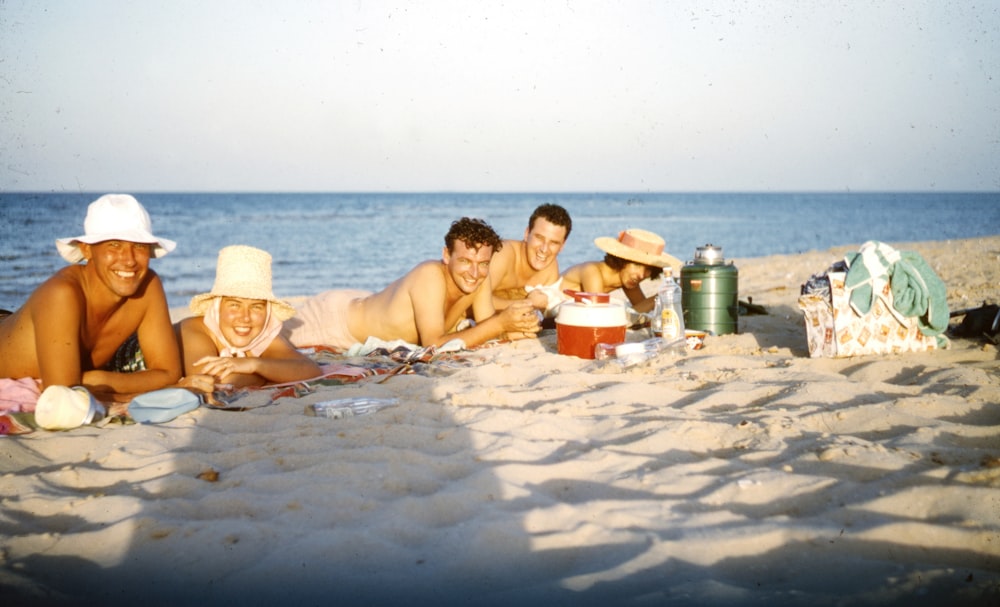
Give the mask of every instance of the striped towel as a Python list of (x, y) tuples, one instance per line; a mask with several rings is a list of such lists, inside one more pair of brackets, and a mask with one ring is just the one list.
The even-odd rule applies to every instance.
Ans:
[(910, 251), (901, 252), (882, 242), (868, 241), (855, 253), (849, 254), (844, 258), (849, 267), (844, 286), (848, 290), (851, 308), (860, 315), (866, 315), (870, 310), (876, 297), (881, 297), (887, 282), (893, 297), (893, 304), (886, 307), (901, 320), (916, 317), (918, 329), (926, 336), (935, 336), (947, 329), (950, 316), (947, 304), (947, 293), (945, 284), (918, 253)]

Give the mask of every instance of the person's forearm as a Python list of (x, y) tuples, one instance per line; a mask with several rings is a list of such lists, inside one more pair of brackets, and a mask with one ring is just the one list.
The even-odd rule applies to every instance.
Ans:
[(502, 337), (504, 332), (503, 325), (499, 317), (494, 315), (481, 321), (477, 321), (473, 326), (463, 330), (438, 336), (432, 339), (422, 340), (423, 347), (440, 346), (454, 339), (461, 339), (468, 348), (480, 345), (491, 339)]
[(511, 305), (514, 300), (504, 298), (493, 295), (492, 299), (494, 308), (499, 311), (506, 308)]
[(530, 302), (534, 308), (544, 312), (548, 306), (548, 298), (540, 291), (535, 291), (528, 293), (525, 297), (518, 299), (509, 299), (493, 296), (492, 300), (495, 311), (501, 311), (507, 308), (517, 302), (526, 300)]
[(115, 372), (100, 370), (95, 370), (84, 372), (82, 380), (83, 385), (91, 392), (105, 394), (136, 394), (160, 389), (175, 384), (180, 378), (180, 374), (161, 369), (150, 369), (128, 373)]
[(321, 368), (314, 362), (307, 359), (298, 360), (290, 359), (256, 359), (260, 362), (255, 373), (271, 383), (283, 383), (313, 379), (321, 374)]
[(645, 298), (633, 304), (633, 308), (638, 312), (643, 313), (649, 312), (653, 310), (655, 306), (655, 296), (653, 297)]

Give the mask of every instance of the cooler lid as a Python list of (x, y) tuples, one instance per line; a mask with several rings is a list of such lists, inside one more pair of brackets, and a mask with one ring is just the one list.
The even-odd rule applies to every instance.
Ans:
[(705, 246), (699, 247), (696, 250), (694, 262), (711, 265), (724, 263), (723, 249), (721, 247), (710, 244), (706, 244)]

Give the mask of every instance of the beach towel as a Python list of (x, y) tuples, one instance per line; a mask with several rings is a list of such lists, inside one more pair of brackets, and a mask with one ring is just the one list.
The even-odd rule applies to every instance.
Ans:
[(450, 352), (462, 350), (466, 348), (464, 341), (460, 339), (453, 339), (439, 347), (429, 347), (425, 348), (402, 340), (384, 340), (374, 337), (370, 337), (362, 344), (356, 344), (349, 348), (344, 354), (349, 357), (356, 356), (367, 356), (373, 353), (406, 351), (408, 359), (419, 359), (426, 358), (427, 353), (434, 354), (440, 352)]
[(482, 363), (482, 358), (475, 355), (474, 351), (496, 347), (502, 342), (494, 339), (472, 349), (465, 348), (461, 340), (453, 340), (440, 347), (420, 347), (401, 340), (388, 341), (371, 338), (363, 344), (356, 344), (347, 352), (324, 346), (316, 346), (302, 351), (322, 367), (323, 374), (316, 378), (302, 381), (243, 388), (216, 392), (213, 396), (217, 403), (210, 408), (231, 411), (242, 411), (274, 405), (281, 398), (297, 398), (314, 392), (317, 387), (368, 381), (383, 382), (393, 376), (415, 374), (433, 377), (449, 375), (455, 371)]
[(845, 258), (848, 268), (844, 287), (849, 291), (850, 307), (862, 317), (870, 311), (876, 298), (886, 299), (882, 293), (892, 292), (892, 305), (887, 305), (887, 309), (901, 321), (906, 318), (916, 318), (920, 332), (928, 336), (938, 335), (947, 329), (949, 318), (946, 287), (934, 271), (918, 253), (910, 251), (898, 251), (889, 245), (876, 241), (868, 241), (855, 253), (848, 254)]
[(33, 431), (32, 427), (20, 418), (26, 417), (30, 418), (35, 410), (38, 399), (41, 393), (40, 380), (29, 378), (12, 379), (8, 378), (0, 378), (0, 435), (9, 435), (24, 434)]
[(41, 393), (41, 381), (33, 378), (21, 378), (17, 379), (7, 378), (0, 378), (0, 414), (33, 412), (38, 399)]

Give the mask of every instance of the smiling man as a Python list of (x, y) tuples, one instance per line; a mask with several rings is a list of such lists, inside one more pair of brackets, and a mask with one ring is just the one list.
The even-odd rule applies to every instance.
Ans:
[[(422, 346), (439, 346), (454, 339), (461, 339), (467, 347), (477, 346), (491, 339), (506, 337), (513, 339), (535, 335), (539, 329), (538, 318), (529, 302), (522, 301), (497, 313), (493, 305), (489, 269), (495, 252), (504, 245), (492, 227), (481, 220), (466, 217), (454, 222), (446, 235), (441, 259), (424, 261), (378, 293), (350, 290), (327, 291), (307, 300), (297, 308), (296, 317), (286, 322), (286, 334), (297, 347), (325, 345), (345, 349), (373, 337), (383, 340), (399, 340)], [(463, 321), (470, 316), (476, 322), (465, 328)]]
[(557, 257), (563, 248), (572, 228), (571, 218), (563, 207), (553, 204), (543, 204), (536, 208), (530, 217), (522, 241), (506, 240), (502, 249), (496, 254), (490, 267), (494, 306), (498, 309), (504, 309), (513, 302), (528, 299), (536, 309), (544, 312), (551, 304), (543, 289), (529, 289), (533, 287), (550, 286), (558, 282), (560, 274)]
[[(0, 378), (33, 378), (40, 381), (42, 389), (51, 386), (83, 386), (103, 401), (127, 401), (135, 394), (170, 386), (181, 377), (180, 355), (170, 320), (167, 302), (159, 276), (149, 268), (150, 258), (164, 256), (176, 247), (173, 241), (153, 236), (149, 215), (134, 197), (110, 193), (89, 204), (83, 236), (56, 240), (57, 251), (71, 264), (42, 283), (19, 310), (0, 321)], [(125, 364), (124, 348), (136, 355)]]

